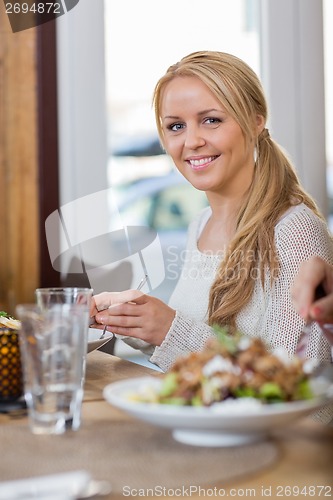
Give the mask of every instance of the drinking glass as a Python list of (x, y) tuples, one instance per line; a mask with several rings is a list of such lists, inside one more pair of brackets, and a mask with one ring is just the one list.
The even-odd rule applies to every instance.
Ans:
[(51, 304), (57, 303), (76, 304), (74, 303), (85, 305), (89, 308), (91, 299), (93, 292), (92, 288), (68, 287), (52, 287), (50, 288), (37, 288), (35, 291), (36, 300), (38, 305), (43, 308), (47, 307)]
[(89, 324), (89, 309), (88, 304), (76, 303), (52, 303), (45, 307), (34, 304), (22, 304), (17, 306), (16, 313), (21, 322), (21, 330), (19, 335), (24, 377), (24, 392), (28, 410), (30, 426), (33, 433), (40, 434), (61, 434), (67, 429), (78, 430), (81, 422), (81, 412), (87, 348), (87, 339)]

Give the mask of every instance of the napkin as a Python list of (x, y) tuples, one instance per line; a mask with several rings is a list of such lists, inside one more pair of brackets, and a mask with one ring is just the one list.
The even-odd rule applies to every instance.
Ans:
[(65, 473), (42, 476), (4, 482), (0, 482), (0, 500), (26, 500), (30, 499), (49, 500), (72, 500), (80, 496), (88, 486), (91, 480), (90, 473), (82, 470)]

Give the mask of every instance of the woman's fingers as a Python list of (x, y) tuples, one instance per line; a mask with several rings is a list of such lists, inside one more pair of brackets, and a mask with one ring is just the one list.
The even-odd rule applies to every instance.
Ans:
[(128, 302), (136, 299), (143, 295), (141, 291), (135, 290), (127, 290), (122, 292), (103, 292), (94, 296), (93, 296), (90, 310), (91, 316), (95, 315), (97, 312), (105, 310), (114, 305)]
[[(125, 290), (127, 291), (114, 293), (109, 302), (110, 305), (102, 310), (98, 306), (98, 310), (95, 311), (95, 321), (100, 324), (105, 325), (114, 325), (115, 318), (138, 316), (139, 312), (135, 305), (146, 303), (146, 295), (137, 290)], [(126, 320), (121, 320), (126, 327)]]
[(110, 331), (117, 334), (139, 338), (155, 345), (160, 345), (170, 327), (175, 315), (175, 311), (158, 299), (144, 294), (136, 290), (125, 291), (116, 299), (123, 301), (114, 304), (107, 309), (96, 314), (96, 321), (101, 324), (108, 325)]
[(309, 310), (309, 318), (320, 323), (326, 323), (333, 324), (333, 294), (328, 294), (326, 297), (319, 300), (310, 305)]

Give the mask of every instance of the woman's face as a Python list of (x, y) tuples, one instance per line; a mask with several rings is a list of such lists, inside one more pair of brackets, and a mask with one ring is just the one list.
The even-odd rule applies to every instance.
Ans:
[(172, 158), (177, 168), (193, 186), (208, 193), (213, 192), (229, 196), (243, 195), (251, 183), (254, 167), (253, 152), (255, 141), (252, 146), (247, 145), (239, 125), (226, 111), (204, 83), (196, 77), (176, 77), (166, 85), (161, 96), (161, 114), (165, 149)]

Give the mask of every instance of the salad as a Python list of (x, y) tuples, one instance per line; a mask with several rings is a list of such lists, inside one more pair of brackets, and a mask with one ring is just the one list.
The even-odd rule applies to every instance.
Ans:
[(210, 406), (215, 403), (241, 398), (253, 398), (263, 403), (287, 402), (291, 401), (309, 399), (313, 397), (309, 378), (304, 361), (297, 357), (290, 359), (282, 348), (271, 353), (260, 339), (245, 337), (238, 333), (230, 336), (227, 331), (219, 328), (214, 328), (216, 336), (208, 341), (204, 350), (200, 352), (193, 352), (177, 360), (168, 373), (163, 376), (161, 385), (158, 390), (151, 390), (139, 395), (140, 402), (145, 402), (186, 406)]

